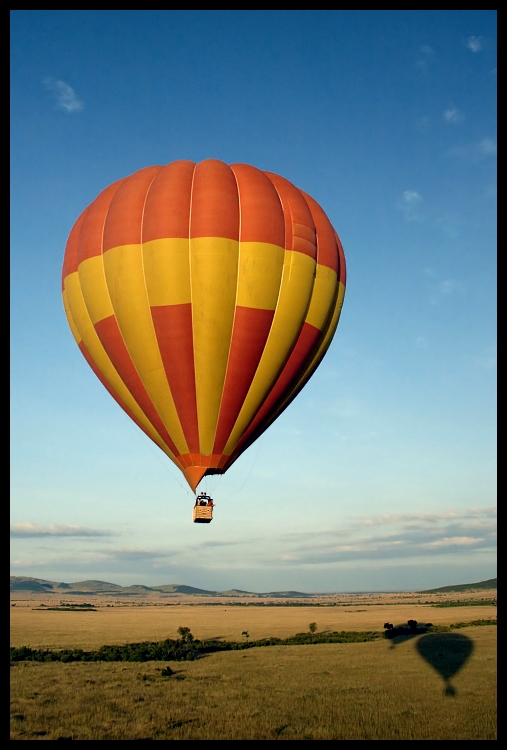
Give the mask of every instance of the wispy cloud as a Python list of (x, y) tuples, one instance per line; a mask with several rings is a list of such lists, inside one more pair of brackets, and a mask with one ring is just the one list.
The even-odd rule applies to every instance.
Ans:
[(496, 141), (491, 138), (485, 138), (480, 141), (479, 146), (479, 150), (485, 155), (497, 155), (497, 145)]
[(57, 107), (61, 108), (70, 113), (79, 111), (83, 109), (84, 103), (78, 99), (74, 90), (71, 86), (60, 80), (56, 80), (52, 78), (45, 78), (44, 83), (45, 87), (54, 94), (57, 100)]
[(440, 284), (440, 291), (444, 294), (448, 295), (453, 293), (457, 291), (462, 292), (466, 290), (463, 283), (459, 281), (453, 280), (443, 280)]
[(181, 552), (181, 550), (157, 549), (130, 547), (116, 547), (88, 548), (72, 551), (65, 549), (59, 553), (55, 548), (39, 548), (26, 558), (17, 558), (12, 560), (12, 566), (26, 565), (28, 559), (33, 566), (35, 560), (38, 566), (75, 567), (91, 571), (108, 565), (113, 569), (117, 568), (124, 569), (130, 568), (135, 569), (139, 565), (165, 562)]
[(483, 49), (484, 37), (480, 36), (470, 36), (466, 41), (466, 45), (468, 49), (475, 53), (476, 53)]
[[(206, 549), (223, 547), (236, 546), (243, 543), (238, 540), (229, 541), (221, 540), (212, 540), (208, 541), (205, 541), (195, 545), (192, 545), (186, 549), (193, 550), (202, 550)], [(253, 539), (250, 541), (254, 541)]]
[(496, 156), (497, 152), (497, 144), (496, 139), (488, 136), (483, 138), (478, 142), (459, 145), (452, 148), (448, 151), (448, 155), (472, 164), (478, 164)]
[(451, 123), (458, 123), (463, 121), (464, 117), (463, 113), (459, 109), (455, 107), (450, 107), (443, 112), (443, 116), (445, 121)]
[(10, 529), (10, 536), (16, 538), (51, 537), (98, 537), (111, 536), (111, 532), (105, 530), (101, 530), (73, 525), (53, 525), (43, 526), (32, 523), (26, 522), (22, 523), (13, 524)]
[(428, 66), (428, 62), (433, 58), (435, 53), (432, 47), (428, 45), (423, 45), (419, 51), (419, 55), (414, 65), (422, 71), (426, 70)]
[(127, 547), (125, 548), (114, 548), (102, 551), (100, 554), (103, 558), (120, 561), (126, 563), (152, 560), (164, 560), (179, 554), (174, 550), (147, 549)]
[[(355, 560), (397, 560), (439, 554), (454, 554), (459, 551), (492, 550), (496, 548), (496, 513), (494, 508), (480, 509), (471, 508), (462, 512), (451, 510), (442, 513), (416, 514), (390, 514), (360, 520), (336, 531), (323, 532), (315, 535), (300, 534), (278, 558), (278, 562), (305, 565), (318, 565), (345, 562)], [(268, 561), (272, 564), (276, 560), (272, 558)]]
[(415, 220), (419, 218), (418, 208), (422, 202), (422, 198), (418, 192), (413, 190), (405, 190), (397, 203), (397, 207), (401, 210), (406, 220)]
[(446, 279), (438, 278), (438, 274), (432, 269), (427, 268), (423, 269), (423, 273), (431, 279), (431, 296), (430, 301), (432, 305), (438, 305), (444, 298), (456, 293), (464, 293), (466, 290), (466, 286), (462, 281), (454, 279)]
[(474, 358), (475, 363), (480, 367), (487, 370), (496, 369), (497, 365), (497, 349), (496, 345), (488, 348), (481, 352), (477, 353)]
[[(343, 520), (324, 531), (306, 531), (269, 535), (265, 538), (246, 537), (238, 542), (241, 546), (240, 554), (235, 544), (203, 544), (197, 553), (194, 546), (149, 548), (103, 545), (98, 548), (88, 544), (81, 549), (61, 549), (39, 547), (27, 556), (13, 555), (12, 567), (21, 574), (32, 575), (35, 569), (40, 577), (45, 570), (52, 580), (67, 580), (74, 573), (84, 578), (97, 578), (101, 580), (141, 580), (148, 585), (153, 578), (167, 577), (166, 582), (178, 579), (187, 583), (197, 579), (205, 568), (206, 572), (222, 570), (293, 571), (339, 568), (353, 564), (365, 566), (401, 566), (412, 563), (434, 563), (445, 558), (452, 562), (475, 555), (488, 555), (493, 558), (496, 547), (496, 508), (471, 508), (465, 509), (446, 508), (436, 512), (413, 512), (359, 516)], [(206, 587), (216, 588), (215, 584)]]

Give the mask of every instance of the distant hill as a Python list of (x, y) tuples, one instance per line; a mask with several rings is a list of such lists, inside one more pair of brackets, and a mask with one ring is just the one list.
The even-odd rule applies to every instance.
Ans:
[(206, 590), (185, 585), (173, 584), (164, 585), (151, 587), (150, 590), (154, 592), (167, 593), (172, 593), (194, 595), (205, 595), (212, 596), (217, 594), (219, 592)]
[(21, 577), (10, 577), (10, 591), (19, 591), (21, 592), (26, 591), (34, 593), (46, 593), (54, 591), (54, 585), (52, 582), (44, 581), (40, 579)]
[(55, 582), (36, 578), (19, 576), (10, 576), (10, 592), (18, 592), (72, 594), (88, 594), (139, 595), (153, 593), (200, 595), (206, 595), (210, 596), (217, 595), (219, 592), (205, 590), (184, 585), (171, 584), (154, 587), (139, 585), (123, 586), (107, 582), (94, 580), (88, 580), (72, 583)]
[(473, 583), (448, 586), (416, 592), (419, 593), (423, 593), (427, 594), (432, 593), (461, 592), (466, 592), (480, 590), (486, 590), (497, 589), (497, 577), (484, 581)]
[[(323, 594), (307, 593), (292, 590), (286, 591), (276, 591), (264, 593), (258, 593), (235, 589), (223, 591), (213, 591), (180, 584), (168, 584), (150, 587), (138, 584), (127, 586), (96, 580), (88, 580), (72, 583), (56, 582), (32, 577), (18, 576), (10, 576), (10, 592), (64, 595), (63, 594), (84, 595), (94, 594), (132, 596), (138, 596), (147, 595), (152, 593), (190, 595), (233, 597), (238, 596), (249, 596), (257, 598), (299, 599), (320, 596)], [(425, 594), (434, 593), (457, 592), (497, 589), (497, 578), (475, 583), (450, 586), (416, 592)], [(376, 593), (367, 591), (354, 593)]]
[(304, 593), (296, 591), (283, 591), (279, 592), (272, 592), (261, 595), (265, 597), (288, 598), (302, 598), (316, 596), (316, 594), (312, 594)]
[(53, 594), (93, 594), (132, 596), (154, 593), (188, 595), (219, 596), (248, 596), (262, 598), (298, 598), (311, 597), (316, 595), (293, 591), (287, 591), (263, 593), (258, 593), (235, 589), (224, 591), (213, 591), (180, 584), (169, 584), (149, 587), (142, 585), (123, 586), (107, 582), (94, 580), (88, 580), (72, 583), (55, 582), (31, 577), (17, 576), (10, 576), (10, 592), (23, 592)]

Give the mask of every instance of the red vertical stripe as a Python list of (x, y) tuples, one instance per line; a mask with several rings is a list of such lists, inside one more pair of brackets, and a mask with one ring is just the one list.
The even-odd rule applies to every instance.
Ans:
[(146, 195), (151, 184), (161, 167), (155, 166), (143, 169), (135, 173), (124, 181), (115, 193), (108, 210), (103, 233), (103, 253), (113, 247), (131, 244), (137, 244), (141, 242), (143, 217)]
[(151, 311), (156, 335), (166, 375), (190, 453), (196, 453), (200, 451), (199, 442), (196, 397), (194, 359), (193, 347), (191, 303), (185, 304), (152, 307)]
[(337, 245), (339, 257), (339, 271), (338, 278), (339, 280), (345, 287), (346, 283), (346, 265), (344, 253), (342, 245), (339, 237), (335, 231), (335, 238)]
[(263, 242), (285, 247), (285, 225), (283, 212), (278, 194), (272, 183), (263, 172), (251, 166), (243, 164), (235, 164), (230, 167), (236, 178), (239, 194), (241, 217), (240, 242)]
[(235, 177), (231, 169), (223, 162), (216, 160), (207, 160), (198, 164), (195, 169), (192, 191), (190, 225), (190, 237), (219, 237), (238, 240), (240, 223), (238, 193)]
[(189, 232), (191, 195), (195, 164), (189, 161), (176, 161), (160, 169), (149, 189), (146, 200), (142, 231), (142, 238), (143, 242), (164, 238), (189, 238)]
[(265, 428), (265, 423), (269, 421), (269, 417), (279, 401), (293, 383), (297, 381), (304, 368), (304, 364), (313, 350), (322, 332), (306, 322), (302, 329), (296, 344), (285, 366), (269, 394), (231, 455), (232, 460), (240, 454), (250, 442), (255, 433), (261, 434)]
[(86, 212), (79, 239), (78, 250), (78, 264), (89, 258), (97, 256), (102, 254), (104, 224), (112, 201), (118, 190), (126, 180), (122, 179), (114, 183), (107, 188), (91, 203)]
[(267, 176), (277, 190), (284, 211), (286, 236), (285, 247), (289, 250), (293, 250), (307, 254), (316, 259), (316, 249), (315, 226), (311, 211), (300, 190), (287, 180), (275, 174), (266, 172)]
[(78, 270), (78, 250), (79, 238), (82, 226), (87, 209), (85, 210), (76, 221), (70, 233), (67, 241), (62, 272), (62, 291), (64, 290), (66, 277)]
[(317, 240), (317, 263), (331, 268), (338, 273), (338, 250), (335, 236), (335, 232), (328, 218), (323, 210), (315, 200), (305, 193), (301, 191), (311, 211), (315, 223)]
[(105, 350), (123, 382), (138, 404), (172, 452), (177, 456), (179, 452), (167, 431), (150, 398), (129, 355), (115, 317), (111, 316), (96, 323), (94, 327)]
[(213, 453), (222, 453), (236, 420), (254, 376), (266, 342), (274, 315), (274, 311), (243, 307), (237, 306), (235, 314), (235, 319), (228, 364)]

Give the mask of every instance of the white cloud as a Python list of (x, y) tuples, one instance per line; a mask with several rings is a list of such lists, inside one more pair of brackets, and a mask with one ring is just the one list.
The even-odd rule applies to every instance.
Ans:
[(449, 298), (454, 294), (459, 293), (463, 294), (466, 290), (466, 287), (464, 283), (458, 280), (448, 279), (434, 279), (431, 284), (431, 291), (430, 304), (437, 305), (441, 303), (445, 298)]
[(481, 36), (475, 37), (477, 36), (471, 36), (466, 40), (466, 45), (468, 49), (475, 53), (482, 50), (484, 38)]
[(420, 195), (415, 191), (407, 190), (402, 193), (402, 202), (406, 204), (413, 205), (420, 202), (422, 199)]
[(83, 102), (78, 99), (73, 88), (64, 82), (50, 78), (45, 78), (44, 83), (47, 89), (53, 92), (57, 100), (57, 106), (62, 109), (70, 113), (82, 110), (84, 105)]
[[(89, 578), (131, 584), (135, 582), (152, 585), (154, 580), (164, 583), (181, 582), (215, 590), (234, 587), (230, 582), (217, 585), (211, 579), (203, 581), (203, 570), (214, 577), (217, 571), (231, 571), (243, 577), (246, 570), (255, 571), (259, 574), (281, 575), (286, 571), (303, 575), (305, 571), (333, 570), (337, 572), (349, 566), (369, 567), (373, 570), (392, 565), (397, 571), (414, 564), (452, 564), (457, 560), (476, 559), (480, 554), (494, 560), (496, 537), (496, 511), (495, 507), (459, 509), (450, 507), (434, 512), (407, 512), (356, 517), (337, 522), (325, 531), (281, 534), (275, 531), (264, 538), (246, 536), (235, 544), (224, 543), (218, 557), (216, 546), (210, 544), (156, 548), (92, 546), (89, 541), (82, 545), (74, 541), (72, 549), (57, 550), (57, 544), (47, 548), (39, 546), (29, 554), (13, 554), (12, 568), (20, 575), (35, 575), (53, 580), (71, 580)], [(242, 589), (273, 591), (272, 584), (242, 584)], [(412, 507), (411, 498), (407, 497), (407, 508)]]
[(414, 220), (418, 218), (418, 208), (422, 201), (420, 194), (413, 190), (405, 190), (397, 204), (397, 206), (402, 212), (407, 220)]
[(496, 508), (492, 506), (485, 508), (471, 508), (460, 510), (456, 510), (452, 508), (447, 509), (438, 513), (433, 512), (428, 513), (383, 514), (360, 522), (366, 525), (380, 525), (403, 521), (410, 522), (434, 523), (451, 519), (478, 518), (496, 518)]
[(75, 525), (54, 525), (43, 526), (28, 522), (14, 524), (10, 527), (10, 537), (26, 538), (54, 536), (65, 537), (92, 537), (111, 536), (111, 532), (107, 531), (83, 527)]
[[(471, 508), (463, 511), (449, 509), (440, 513), (414, 514), (388, 514), (356, 521), (344, 528), (314, 535), (301, 534), (286, 540), (291, 548), (285, 551), (285, 557), (277, 556), (276, 562), (282, 563), (287, 558), (300, 565), (325, 565), (364, 560), (393, 561), (424, 557), (432, 554), (447, 555), (464, 550), (494, 550), (496, 545), (496, 513), (494, 508), (478, 509)], [(265, 562), (271, 565), (275, 560), (271, 558)]]
[(415, 63), (416, 67), (423, 71), (427, 68), (428, 62), (435, 54), (433, 49), (428, 45), (424, 45), (419, 50), (420, 54), (418, 58)]
[(443, 294), (450, 294), (456, 291), (464, 291), (464, 286), (462, 282), (451, 280), (443, 280), (440, 284), (440, 289)]
[(491, 138), (484, 138), (479, 144), (479, 149), (483, 154), (488, 155), (497, 155), (497, 146), (496, 141)]
[(139, 561), (152, 560), (164, 560), (177, 554), (177, 552), (173, 550), (159, 550), (136, 548), (127, 548), (116, 548), (105, 550), (100, 554), (104, 557), (127, 563), (131, 562), (135, 563)]
[(478, 164), (491, 157), (495, 157), (497, 153), (497, 144), (496, 139), (489, 137), (484, 137), (481, 141), (474, 143), (470, 143), (453, 147), (448, 151), (448, 155), (455, 157), (465, 162), (473, 164)]
[(475, 546), (484, 540), (480, 538), (468, 537), (444, 537), (444, 538), (424, 544), (420, 544), (422, 548), (435, 548), (449, 546)]
[(458, 108), (454, 107), (450, 107), (444, 111), (443, 116), (446, 122), (453, 123), (457, 123), (461, 122), (464, 118), (463, 119), (463, 114)]

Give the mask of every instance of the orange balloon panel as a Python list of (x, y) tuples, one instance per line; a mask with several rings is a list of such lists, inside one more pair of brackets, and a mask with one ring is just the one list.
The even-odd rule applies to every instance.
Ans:
[(227, 165), (215, 159), (195, 164), (187, 160), (145, 168), (109, 186), (81, 213), (68, 238), (63, 267), (63, 301), (70, 328), (87, 362), (121, 407), (182, 471), (193, 490), (205, 474), (222, 473), (270, 425), (300, 391), (322, 359), (336, 330), (345, 292), (345, 261), (340, 240), (319, 204), (282, 177), (244, 164)]

